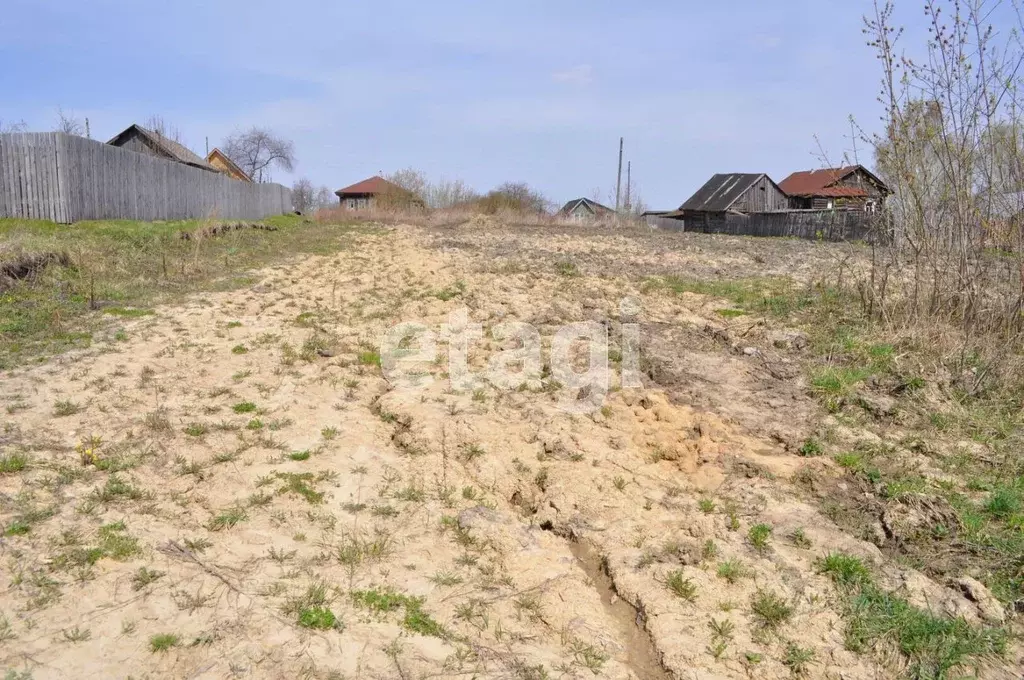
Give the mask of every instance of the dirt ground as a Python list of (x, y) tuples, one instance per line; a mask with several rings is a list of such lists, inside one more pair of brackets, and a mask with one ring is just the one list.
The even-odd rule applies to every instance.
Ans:
[[(720, 315), (725, 302), (697, 294), (672, 295), (644, 284), (647, 276), (790, 276), (802, 281), (863, 256), (849, 246), (681, 235), (612, 235), (471, 226), (448, 229), (394, 228), (329, 257), (313, 257), (260, 271), (258, 283), (247, 290), (203, 295), (124, 324), (90, 349), (12, 372), (3, 378), (0, 447), (28, 456), (0, 477), (0, 508), (7, 531), (0, 546), (0, 670), (30, 671), (33, 678), (747, 678), (899, 678), (899, 668), (844, 648), (841, 599), (814, 561), (837, 549), (861, 557), (930, 608), (980, 620), (977, 602), (886, 559), (874, 544), (840, 531), (791, 481), (810, 462), (796, 453), (821, 416), (803, 378), (801, 336), (764, 320)], [(376, 354), (385, 330), (401, 321), (419, 321), (443, 336), (452, 312), (462, 308), (485, 329), (513, 319), (533, 324), (547, 340), (562, 323), (596, 320), (619, 351), (624, 322), (640, 324), (645, 387), (613, 390), (592, 412), (566, 412), (547, 370), (509, 391), (480, 380), (469, 389), (451, 390), (443, 353), (414, 380), (388, 382)], [(504, 343), (486, 336), (472, 345), (469, 363), (479, 374)], [(790, 611), (778, 621), (765, 617), (763, 603), (773, 597)], [(983, 677), (1013, 677), (1017, 656), (1002, 667), (981, 668)], [(767, 544), (752, 545), (750, 528), (770, 525)], [(637, 313), (625, 319), (623, 299), (637, 302)]]

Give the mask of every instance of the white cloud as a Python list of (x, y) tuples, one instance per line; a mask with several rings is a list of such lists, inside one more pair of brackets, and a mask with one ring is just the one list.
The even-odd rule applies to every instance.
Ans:
[(594, 81), (594, 71), (592, 66), (588, 64), (574, 66), (565, 70), (554, 72), (551, 77), (554, 82), (576, 85), (588, 85)]

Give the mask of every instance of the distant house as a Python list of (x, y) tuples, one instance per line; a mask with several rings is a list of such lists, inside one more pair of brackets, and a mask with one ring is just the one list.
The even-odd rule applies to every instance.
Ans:
[(836, 209), (859, 210), (873, 212), (882, 205), (891, 191), (880, 179), (861, 165), (854, 165), (844, 167), (794, 172), (778, 185), (790, 198), (790, 207), (794, 209)]
[(706, 226), (711, 222), (724, 220), (727, 214), (744, 214), (770, 212), (786, 210), (789, 206), (789, 199), (779, 186), (764, 173), (727, 173), (716, 174), (707, 182), (676, 211), (668, 213), (662, 217), (684, 220), (688, 232), (692, 228)]
[(214, 148), (206, 158), (206, 162), (215, 169), (237, 180), (247, 182), (252, 182), (252, 179), (234, 162), (218, 148)]
[(565, 218), (577, 222), (588, 222), (603, 217), (613, 216), (615, 214), (614, 210), (592, 200), (585, 198), (577, 198), (566, 203), (557, 213), (555, 217)]
[(142, 153), (171, 160), (212, 172), (220, 172), (196, 154), (181, 144), (136, 124), (135, 123), (108, 141), (109, 145), (115, 146)]
[(423, 200), (411, 192), (379, 176), (375, 176), (336, 191), (341, 207), (350, 210), (364, 210), (376, 207), (425, 207)]

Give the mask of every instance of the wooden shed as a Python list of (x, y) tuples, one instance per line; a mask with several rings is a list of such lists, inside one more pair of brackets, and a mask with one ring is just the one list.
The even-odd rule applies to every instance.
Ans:
[(141, 153), (171, 160), (212, 172), (220, 171), (183, 145), (164, 136), (135, 124), (133, 124), (107, 142), (110, 145)]
[(858, 210), (872, 212), (881, 207), (891, 191), (881, 180), (862, 165), (853, 165), (844, 167), (794, 172), (781, 182), (780, 186), (790, 198), (790, 208), (795, 209), (835, 209)]
[(239, 181), (252, 182), (250, 176), (243, 171), (240, 167), (218, 148), (214, 148), (209, 154), (206, 159), (207, 163), (219, 171)]
[(789, 209), (789, 199), (779, 186), (765, 173), (725, 173), (715, 175), (707, 182), (676, 211), (669, 213), (664, 217), (683, 219), (688, 231), (693, 226), (705, 225), (712, 221), (723, 220), (727, 214), (744, 214), (770, 212)]
[(595, 201), (585, 198), (577, 198), (566, 203), (558, 212), (555, 217), (565, 218), (577, 222), (589, 222), (604, 217), (609, 217), (614, 216), (615, 211)]

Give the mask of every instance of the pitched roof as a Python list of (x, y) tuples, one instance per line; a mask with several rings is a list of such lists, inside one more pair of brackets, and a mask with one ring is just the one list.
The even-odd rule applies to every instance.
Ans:
[(567, 215), (574, 211), (579, 204), (583, 204), (594, 214), (614, 213), (614, 210), (588, 198), (578, 198), (569, 201), (558, 211), (557, 215)]
[(216, 168), (212, 167), (203, 159), (183, 145), (155, 132), (149, 130), (137, 124), (133, 124), (115, 136), (107, 143), (113, 145), (134, 130), (149, 141), (153, 145), (162, 150), (168, 155), (179, 162), (212, 171), (217, 172)]
[(867, 192), (857, 189), (849, 189), (830, 186), (839, 182), (860, 169), (873, 181), (888, 192), (888, 187), (877, 177), (861, 165), (844, 166), (844, 167), (794, 172), (779, 184), (780, 188), (787, 194), (791, 196), (853, 197), (866, 196)]
[(344, 194), (378, 194), (391, 191), (406, 192), (408, 191), (379, 176), (375, 176), (338, 190), (334, 193), (340, 196)]
[(764, 173), (727, 173), (716, 174), (680, 207), (680, 211), (726, 212), (743, 194), (748, 189), (764, 175)]
[(252, 181), (248, 174), (244, 171), (229, 157), (218, 148), (214, 148), (209, 154), (206, 159), (207, 163), (212, 165), (212, 160), (216, 157), (235, 172), (250, 181)]

